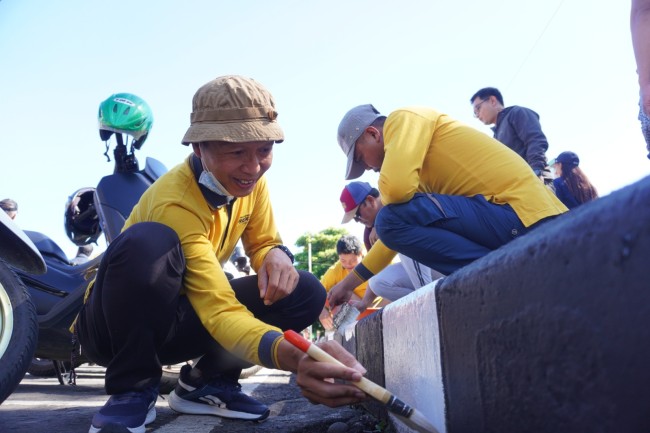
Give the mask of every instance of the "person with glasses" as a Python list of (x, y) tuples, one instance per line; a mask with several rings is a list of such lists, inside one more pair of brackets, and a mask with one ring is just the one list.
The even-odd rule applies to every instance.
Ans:
[[(385, 303), (391, 302), (410, 294), (415, 290), (443, 277), (442, 274), (419, 263), (402, 254), (399, 254), (400, 261), (389, 265), (383, 270), (368, 280), (368, 286), (363, 298), (358, 301), (349, 301), (351, 305), (361, 312), (372, 306), (378, 296), (384, 299)], [(377, 214), (383, 207), (380, 196), (379, 191), (366, 182), (354, 181), (346, 185), (341, 193), (340, 200), (345, 213), (342, 222), (346, 223), (353, 220), (364, 225), (364, 243), (366, 248), (369, 252), (374, 244), (378, 240), (375, 228), (375, 221)]]
[[(328, 293), (329, 305), (335, 306), (348, 301), (353, 288), (377, 274), (389, 265), (398, 252), (446, 275), (450, 274), (568, 210), (548, 187), (538, 179), (523, 159), (493, 138), (435, 109), (424, 107), (404, 107), (383, 116), (371, 103), (351, 108), (343, 117), (339, 125), (337, 136), (338, 143), (347, 158), (346, 179), (357, 179), (367, 170), (379, 171), (378, 188), (383, 206), (374, 220), (378, 239), (359, 265)], [(362, 207), (359, 217), (364, 217)]]
[(548, 148), (548, 141), (542, 130), (538, 114), (529, 108), (518, 106), (505, 107), (501, 92), (495, 87), (487, 87), (479, 90), (469, 99), (473, 107), (474, 116), (486, 125), (493, 125), (493, 137), (520, 155), (530, 166), (535, 174), (546, 184), (551, 185), (553, 179), (547, 163), (546, 152)]

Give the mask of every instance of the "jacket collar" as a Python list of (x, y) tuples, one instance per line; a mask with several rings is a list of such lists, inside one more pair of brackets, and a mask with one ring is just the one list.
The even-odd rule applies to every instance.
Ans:
[[(210, 206), (215, 209), (223, 206), (229, 204), (227, 197), (216, 193), (210, 190), (200, 183), (199, 184), (199, 179), (203, 169), (200, 158), (199, 158), (194, 154), (192, 154), (190, 160), (190, 164), (196, 181), (205, 199)], [(237, 199), (233, 197), (233, 200), (229, 203), (232, 203)]]

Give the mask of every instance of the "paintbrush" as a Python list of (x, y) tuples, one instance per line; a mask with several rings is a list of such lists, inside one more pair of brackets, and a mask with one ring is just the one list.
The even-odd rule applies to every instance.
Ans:
[[(358, 382), (349, 382), (383, 404), (403, 422), (411, 428), (421, 433), (438, 433), (438, 430), (416, 409), (409, 406), (392, 394), (389, 391), (364, 377)], [(341, 365), (345, 365), (314, 344), (311, 343), (293, 330), (286, 330), (284, 334), (285, 339), (299, 349), (304, 352), (317, 361)]]

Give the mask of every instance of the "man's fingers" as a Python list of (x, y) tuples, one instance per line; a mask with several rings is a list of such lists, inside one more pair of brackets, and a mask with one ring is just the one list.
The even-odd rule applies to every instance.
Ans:
[(265, 267), (263, 266), (259, 269), (258, 276), (258, 287), (261, 299), (264, 299), (266, 295), (268, 284), (268, 273)]

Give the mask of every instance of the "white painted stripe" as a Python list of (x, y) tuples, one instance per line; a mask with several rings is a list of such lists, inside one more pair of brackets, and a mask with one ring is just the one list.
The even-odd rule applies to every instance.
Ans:
[[(438, 279), (411, 294), (386, 306), (382, 316), (384, 355), (384, 368), (386, 388), (396, 396), (416, 409), (435, 426), (440, 433), (446, 433), (444, 392), (442, 378), (440, 343), (435, 291)], [(397, 422), (397, 430), (403, 432), (401, 423)]]

